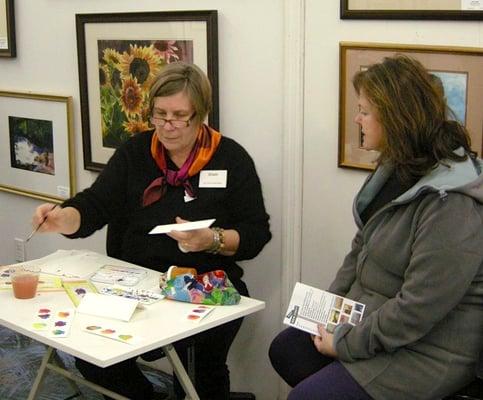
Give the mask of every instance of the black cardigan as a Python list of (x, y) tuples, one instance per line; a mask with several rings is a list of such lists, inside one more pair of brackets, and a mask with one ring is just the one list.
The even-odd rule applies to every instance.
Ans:
[[(239, 279), (244, 273), (235, 261), (254, 258), (270, 239), (269, 217), (265, 209), (260, 182), (253, 161), (243, 147), (230, 138), (222, 137), (218, 149), (203, 170), (227, 170), (227, 188), (198, 188), (199, 174), (189, 178), (198, 198), (190, 202), (184, 202), (184, 187), (167, 186), (166, 194), (158, 201), (145, 208), (141, 206), (143, 190), (161, 174), (150, 153), (151, 133), (147, 132), (133, 137), (117, 150), (91, 187), (63, 203), (63, 207), (70, 206), (75, 208), (81, 213), (81, 227), (69, 238), (87, 237), (108, 223), (107, 255), (163, 272), (171, 265), (195, 267), (201, 273), (216, 269), (224, 269), (232, 279)], [(216, 218), (214, 225), (227, 229), (236, 229), (240, 236), (240, 243), (237, 253), (231, 257), (200, 252), (183, 253), (179, 249), (176, 241), (165, 235), (147, 235), (155, 225), (175, 223), (175, 216), (191, 221), (212, 218)]]

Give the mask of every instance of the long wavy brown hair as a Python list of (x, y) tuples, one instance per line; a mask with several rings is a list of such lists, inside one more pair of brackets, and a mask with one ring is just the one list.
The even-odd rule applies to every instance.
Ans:
[(470, 138), (466, 128), (456, 121), (447, 118), (453, 115), (446, 103), (440, 82), (424, 68), (420, 62), (405, 55), (398, 54), (392, 57), (385, 57), (383, 62), (371, 65), (367, 70), (360, 71), (353, 77), (353, 85), (358, 95), (362, 92), (373, 106), (384, 131), (380, 145), (378, 163), (389, 162), (393, 164), (400, 178), (406, 180), (424, 175), (445, 159), (460, 161), (467, 159), (467, 154), (459, 156), (453, 151), (462, 146), (468, 154), (472, 154), (470, 147)]

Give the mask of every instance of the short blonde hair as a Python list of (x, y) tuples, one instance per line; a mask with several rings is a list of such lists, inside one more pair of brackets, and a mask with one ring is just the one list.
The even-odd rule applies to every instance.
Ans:
[(201, 124), (206, 118), (212, 107), (212, 90), (210, 82), (205, 73), (196, 65), (183, 62), (175, 62), (166, 65), (154, 80), (149, 93), (149, 112), (152, 114), (155, 98), (170, 96), (181, 92), (185, 92), (190, 100), (194, 109), (195, 113), (193, 120), (195, 124)]

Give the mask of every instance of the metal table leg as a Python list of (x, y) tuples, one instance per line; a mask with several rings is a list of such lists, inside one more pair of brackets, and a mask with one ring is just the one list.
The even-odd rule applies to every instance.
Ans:
[[(27, 400), (35, 400), (38, 394), (40, 387), (45, 376), (46, 369), (52, 370), (68, 379), (73, 387), (79, 392), (80, 392), (76, 383), (78, 383), (89, 387), (95, 391), (108, 396), (116, 400), (130, 400), (127, 397), (120, 395), (101, 386), (93, 383), (55, 364), (56, 362), (61, 364), (63, 366), (62, 360), (56, 355), (56, 351), (53, 347), (48, 347), (40, 365), (38, 372), (31, 389)], [(57, 361), (53, 359), (57, 357)]]
[(41, 364), (37, 373), (36, 377), (34, 381), (28, 397), (27, 400), (34, 400), (36, 397), (45, 375), (46, 368), (49, 361), (54, 351), (54, 349), (50, 347), (48, 347), (46, 352), (43, 358), (42, 359)]
[(174, 372), (177, 376), (180, 383), (186, 394), (188, 399), (193, 400), (201, 400), (197, 394), (192, 382), (189, 377), (178, 356), (172, 344), (162, 347), (162, 348), (166, 355), (173, 368)]

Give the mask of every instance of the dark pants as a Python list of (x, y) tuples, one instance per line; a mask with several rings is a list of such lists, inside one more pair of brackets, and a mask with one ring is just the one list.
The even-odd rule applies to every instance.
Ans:
[(280, 333), (273, 341), (270, 347), (269, 354), (272, 365), (277, 372), (293, 389), (289, 395), (288, 400), (370, 400), (371, 398), (353, 378), (340, 362), (319, 353), (315, 347), (309, 334), (293, 328), (288, 328)]

